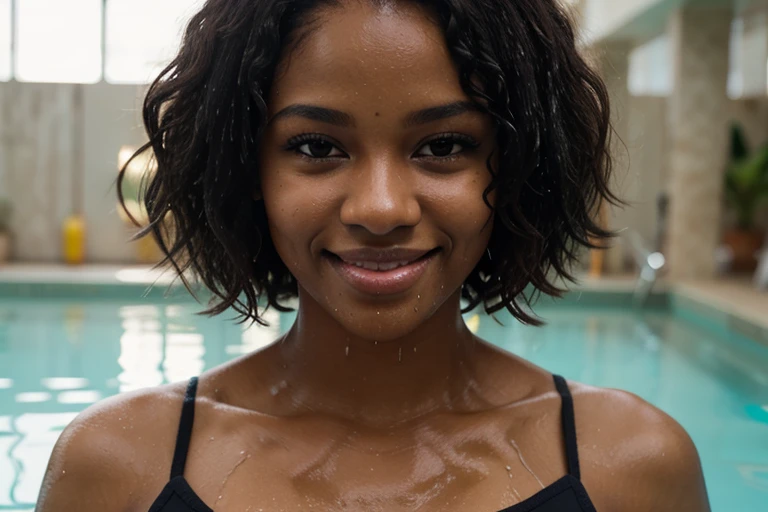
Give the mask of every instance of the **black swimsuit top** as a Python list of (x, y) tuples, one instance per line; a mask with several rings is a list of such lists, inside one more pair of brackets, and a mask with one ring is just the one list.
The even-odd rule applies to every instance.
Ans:
[[(499, 512), (597, 512), (581, 482), (576, 437), (573, 403), (566, 381), (560, 376), (554, 375), (555, 386), (561, 397), (561, 412), (568, 469), (569, 473), (524, 501)], [(214, 512), (198, 496), (183, 476), (184, 469), (193, 426), (195, 398), (198, 378), (194, 376), (189, 382), (182, 410), (177, 440), (172, 463), (171, 478), (150, 508), (148, 512)]]

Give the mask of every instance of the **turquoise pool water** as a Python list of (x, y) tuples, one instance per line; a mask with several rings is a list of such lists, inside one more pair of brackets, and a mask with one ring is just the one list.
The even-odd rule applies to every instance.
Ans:
[[(32, 511), (51, 449), (62, 429), (80, 411), (97, 400), (122, 391), (182, 380), (220, 363), (265, 345), (290, 326), (293, 315), (271, 315), (272, 328), (246, 328), (224, 320), (195, 316), (196, 305), (183, 301), (66, 298), (46, 299), (0, 297), (0, 511)], [(643, 314), (619, 308), (598, 308), (572, 304), (566, 307), (544, 306), (537, 311), (550, 324), (542, 328), (525, 327), (506, 319), (504, 328), (486, 316), (468, 315), (468, 322), (483, 337), (550, 370), (584, 383), (631, 390), (671, 414), (690, 432), (700, 452), (714, 512), (765, 512), (768, 504), (768, 348), (728, 332), (715, 332), (661, 310)]]

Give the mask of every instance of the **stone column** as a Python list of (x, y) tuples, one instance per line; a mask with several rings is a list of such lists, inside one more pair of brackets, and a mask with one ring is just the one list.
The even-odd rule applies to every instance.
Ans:
[[(630, 94), (628, 85), (629, 69), (629, 55), (633, 46), (626, 42), (611, 41), (603, 43), (598, 50), (600, 72), (610, 95), (611, 120), (614, 132), (612, 140), (613, 175), (611, 189), (621, 198), (631, 198), (632, 192), (627, 188), (631, 180), (627, 180), (629, 169), (629, 161), (627, 147), (629, 135), (629, 120)], [(616, 274), (622, 271), (626, 251), (626, 247), (620, 236), (612, 242), (612, 247), (605, 253), (604, 272)], [(607, 228), (619, 231), (627, 226), (626, 211), (605, 203), (603, 215)]]
[(673, 60), (674, 80), (673, 92), (669, 100), (670, 155), (669, 178), (670, 209), (666, 248), (668, 256), (670, 276), (674, 279), (701, 278), (713, 277), (715, 270), (714, 252), (719, 243), (722, 207), (723, 174), (727, 159), (728, 140), (727, 97), (726, 91), (729, 68), (729, 42), (732, 14), (731, 7), (686, 6), (673, 13), (669, 22), (668, 33)]

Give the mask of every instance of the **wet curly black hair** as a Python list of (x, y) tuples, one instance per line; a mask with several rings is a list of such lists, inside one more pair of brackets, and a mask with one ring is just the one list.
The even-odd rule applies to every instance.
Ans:
[[(570, 269), (582, 247), (594, 247), (615, 235), (593, 221), (601, 201), (623, 204), (608, 188), (611, 173), (609, 108), (606, 87), (577, 50), (571, 19), (558, 0), (359, 0), (381, 6), (408, 1), (428, 10), (444, 31), (446, 45), (459, 70), (462, 90), (497, 122), (498, 170), (487, 164), (493, 180), (483, 197), (496, 214), (489, 250), (463, 284), (467, 312), (482, 303), (489, 314), (505, 308), (521, 322), (540, 326), (543, 322), (527, 312), (536, 295), (562, 296), (561, 280), (575, 281)], [(232, 307), (242, 319), (264, 323), (256, 305), (290, 310), (280, 302), (297, 295), (297, 283), (278, 255), (269, 234), (263, 201), (254, 201), (251, 192), (258, 183), (257, 152), (267, 120), (267, 98), (282, 49), (290, 43), (297, 49), (319, 24), (319, 8), (342, 7), (345, 0), (208, 0), (187, 26), (179, 53), (149, 88), (142, 111), (149, 140), (134, 156), (152, 150), (158, 170), (145, 185), (143, 195), (150, 223), (136, 236), (154, 235), (166, 257), (162, 263), (171, 265), (190, 289), (183, 273), (189, 269), (214, 296), (203, 314), (216, 315)], [(118, 194), (122, 204), (124, 168), (118, 180)], [(497, 195), (493, 207), (486, 198), (494, 189)]]

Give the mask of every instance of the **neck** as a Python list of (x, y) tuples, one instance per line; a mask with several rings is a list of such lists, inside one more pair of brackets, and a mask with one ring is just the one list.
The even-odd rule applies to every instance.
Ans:
[(311, 298), (301, 297), (298, 315), (293, 327), (275, 347), (280, 371), (278, 387), (297, 409), (322, 413), (374, 427), (393, 426), (433, 412), (468, 408), (466, 392), (475, 388), (474, 368), (479, 343), (466, 326), (460, 312), (460, 297), (458, 292), (442, 305), (430, 318), (409, 334), (394, 340), (380, 341), (351, 334)]

